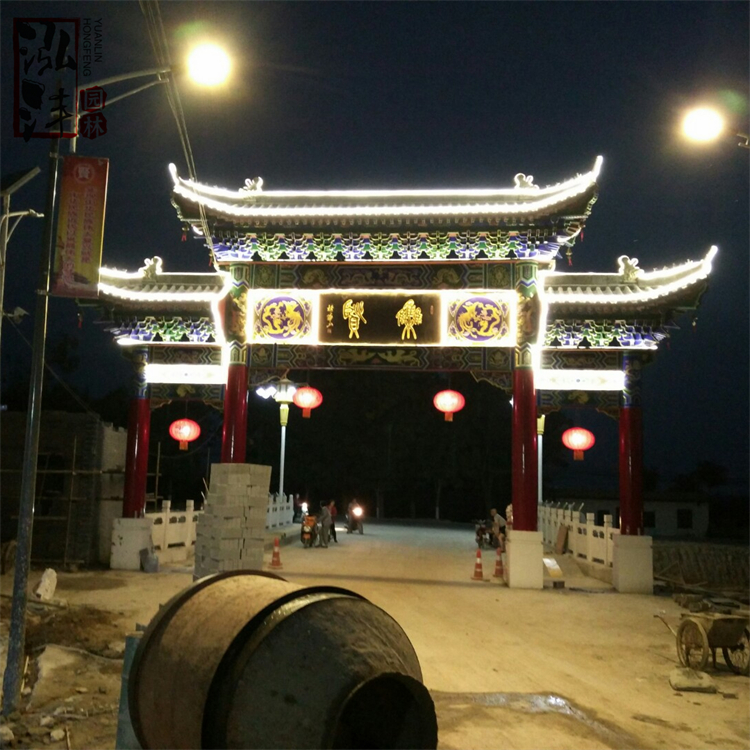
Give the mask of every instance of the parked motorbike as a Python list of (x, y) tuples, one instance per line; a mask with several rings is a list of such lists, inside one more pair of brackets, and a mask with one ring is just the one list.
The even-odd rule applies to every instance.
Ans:
[(492, 545), (492, 534), (491, 525), (486, 520), (480, 519), (474, 519), (475, 531), (475, 540), (479, 550)]
[(347, 533), (352, 533), (357, 530), (359, 534), (363, 534), (363, 522), (364, 512), (361, 506), (355, 505), (350, 508), (350, 511), (347, 516)]
[(308, 547), (312, 548), (316, 543), (318, 535), (318, 529), (317, 518), (315, 515), (305, 514), (302, 521), (301, 528), (301, 541), (304, 547)]

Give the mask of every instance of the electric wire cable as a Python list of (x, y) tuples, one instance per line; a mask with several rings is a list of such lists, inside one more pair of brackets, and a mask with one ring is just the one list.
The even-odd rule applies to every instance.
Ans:
[[(159, 67), (173, 67), (160, 11), (158, 0), (140, 0), (140, 6), (146, 20), (149, 37)], [(179, 136), (186, 162), (189, 176), (194, 182), (198, 182), (197, 173), (192, 149), (189, 138), (184, 112), (178, 90), (171, 70), (167, 75), (166, 86), (168, 102), (176, 123)], [(199, 203), (200, 218), (204, 241), (209, 250), (212, 263), (216, 265), (207, 216), (203, 204)]]

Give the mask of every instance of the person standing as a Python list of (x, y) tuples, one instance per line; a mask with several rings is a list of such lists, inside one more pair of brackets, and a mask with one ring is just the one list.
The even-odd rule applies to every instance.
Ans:
[(494, 508), (490, 510), (490, 514), (492, 525), (492, 530), (493, 540), (496, 541), (495, 547), (496, 546), (504, 547), (504, 542), (506, 526), (506, 520), (498, 513), (497, 509)]
[(328, 547), (328, 543), (332, 522), (332, 518), (328, 504), (321, 502), (320, 508), (320, 512), (318, 520), (321, 526), (321, 536), (318, 547), (319, 546), (326, 548)]
[(337, 543), (337, 539), (335, 523), (336, 522), (337, 510), (336, 505), (334, 500), (329, 501), (329, 510), (331, 517), (331, 536), (334, 542)]

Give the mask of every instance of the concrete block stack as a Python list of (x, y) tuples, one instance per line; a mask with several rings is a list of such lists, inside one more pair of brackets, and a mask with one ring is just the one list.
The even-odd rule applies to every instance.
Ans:
[(199, 517), (196, 528), (195, 563), (195, 578), (226, 571), (254, 569), (261, 570), (263, 563), (264, 537), (271, 471), (271, 467), (251, 464), (213, 464), (211, 470), (210, 487), (203, 514)]

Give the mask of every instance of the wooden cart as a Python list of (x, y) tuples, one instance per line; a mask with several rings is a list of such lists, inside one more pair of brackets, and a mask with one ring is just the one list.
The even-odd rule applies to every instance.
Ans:
[(729, 668), (736, 673), (746, 675), (750, 674), (750, 617), (743, 615), (707, 612), (703, 613), (683, 613), (678, 628), (674, 628), (660, 615), (655, 615), (660, 618), (675, 636), (678, 655), (681, 665), (702, 671), (708, 662), (709, 654), (712, 658), (713, 668), (716, 668), (716, 649), (721, 648), (724, 660)]

